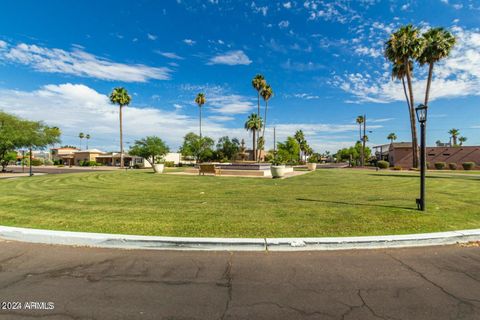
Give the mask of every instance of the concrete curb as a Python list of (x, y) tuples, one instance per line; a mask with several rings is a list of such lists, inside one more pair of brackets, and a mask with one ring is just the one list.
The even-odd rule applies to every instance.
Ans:
[(299, 251), (332, 250), (363, 249), (390, 248), (442, 245), (480, 241), (480, 229), (464, 230), (447, 232), (401, 235), (346, 237), (302, 238), (193, 238), (127, 235), (77, 232), (57, 231), (0, 226), (0, 239), (36, 243), (98, 247), (111, 248), (140, 249), (179, 250), (242, 251)]

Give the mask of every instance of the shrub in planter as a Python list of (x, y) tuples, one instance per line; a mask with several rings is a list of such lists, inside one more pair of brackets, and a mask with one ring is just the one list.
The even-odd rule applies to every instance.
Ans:
[(457, 164), (455, 163), (449, 163), (448, 166), (450, 170), (457, 170)]
[(390, 165), (388, 161), (381, 160), (377, 162), (377, 167), (381, 169), (385, 169), (389, 167)]
[(475, 167), (475, 162), (464, 162), (463, 164), (462, 162), (463, 169), (466, 170), (473, 170)]
[(446, 168), (446, 163), (444, 162), (436, 162), (435, 164), (434, 162), (435, 169), (440, 170), (442, 170)]
[(393, 170), (397, 170), (398, 171), (402, 170), (402, 167), (400, 166), (395, 166), (394, 165)]
[(165, 161), (164, 163), (165, 167), (174, 167), (175, 165), (174, 161)]

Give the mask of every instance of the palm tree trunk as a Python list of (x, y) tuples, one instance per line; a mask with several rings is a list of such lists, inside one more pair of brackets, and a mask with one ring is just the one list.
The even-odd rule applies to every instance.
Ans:
[(202, 109), (200, 105), (199, 107), (199, 134), (201, 140), (202, 138)]
[(252, 130), (253, 136), (252, 147), (253, 157), (253, 161), (256, 161), (256, 133), (255, 129)]
[(124, 163), (123, 146), (123, 134), (122, 115), (122, 110), (123, 106), (120, 106), (119, 116), (120, 128), (120, 168), (122, 168), (124, 167)]
[(405, 61), (406, 67), (406, 74), (410, 100), (410, 120), (412, 140), (412, 168), (418, 168), (418, 146), (416, 130), (415, 112), (414, 107), (414, 101), (412, 84), (411, 79), (411, 74), (408, 60)]
[(361, 161), (362, 167), (365, 166), (365, 154), (366, 136), (366, 115), (364, 115), (363, 128), (362, 151), (362, 156)]
[[(265, 132), (267, 117), (268, 101), (267, 99), (265, 102), (265, 106), (264, 119), (263, 126), (262, 139), (264, 144), (264, 148), (265, 148), (266, 142), (264, 136), (265, 138)], [(259, 153), (259, 158), (260, 156), (260, 151)]]
[(429, 96), (431, 84), (433, 72), (433, 68), (434, 64), (432, 63), (430, 63), (429, 66), (429, 70), (426, 89), (425, 95), (425, 99), (424, 104), (427, 106), (429, 100)]

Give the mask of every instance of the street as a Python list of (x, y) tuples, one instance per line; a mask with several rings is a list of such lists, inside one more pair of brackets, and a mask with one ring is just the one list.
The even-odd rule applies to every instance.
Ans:
[[(269, 252), (202, 252), (104, 249), (45, 245), (0, 241), (0, 302), (18, 302), (20, 310), (0, 310), (0, 319), (244, 319), (480, 319), (480, 248), (476, 246), (448, 246), (404, 249), (273, 253)], [(42, 310), (25, 309), (36, 301)], [(49, 301), (53, 303), (54, 309), (45, 310)]]

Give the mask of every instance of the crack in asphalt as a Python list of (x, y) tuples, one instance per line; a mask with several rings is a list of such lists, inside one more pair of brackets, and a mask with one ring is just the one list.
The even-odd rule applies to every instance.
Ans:
[(385, 253), (391, 258), (399, 263), (405, 268), (414, 273), (424, 280), (437, 288), (445, 294), (455, 300), (461, 304), (463, 304), (467, 305), (471, 308), (477, 308), (479, 307), (472, 303), (472, 301), (480, 303), (480, 300), (469, 298), (465, 298), (459, 297), (456, 295), (450, 292), (440, 285), (428, 278), (426, 275), (419, 271), (415, 269), (411, 266), (400, 259), (395, 257), (388, 253)]
[(232, 270), (233, 262), (232, 263), (233, 256), (233, 252), (230, 252), (230, 255), (224, 272), (221, 279), (227, 281), (224, 283), (217, 283), (218, 286), (222, 286), (227, 288), (227, 294), (228, 296), (224, 310), (220, 318), (221, 320), (225, 319), (225, 318), (230, 307), (230, 304), (232, 300), (233, 289), (232, 284), (233, 278), (232, 274)]

